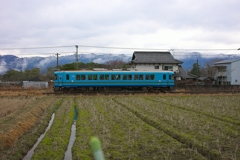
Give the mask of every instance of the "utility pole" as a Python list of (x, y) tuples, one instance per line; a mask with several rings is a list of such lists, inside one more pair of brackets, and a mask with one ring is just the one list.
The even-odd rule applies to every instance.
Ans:
[(196, 71), (197, 75), (197, 94), (198, 92), (198, 80), (199, 76), (198, 78), (199, 71), (198, 60), (197, 58), (197, 73)]
[(75, 45), (76, 49), (76, 66), (78, 70), (78, 45)]
[(58, 62), (59, 57), (58, 56), (61, 54), (57, 53), (56, 56), (57, 54), (57, 63), (56, 69), (58, 70), (58, 65), (59, 67)]

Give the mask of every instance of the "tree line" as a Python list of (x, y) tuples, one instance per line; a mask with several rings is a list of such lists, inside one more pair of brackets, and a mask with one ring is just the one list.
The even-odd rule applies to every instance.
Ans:
[(41, 75), (40, 68), (34, 68), (30, 70), (21, 71), (15, 70), (10, 70), (5, 73), (1, 78), (2, 81), (49, 81), (54, 79), (54, 72), (56, 69), (65, 70), (91, 70), (94, 68), (101, 68), (112, 69), (127, 68), (129, 67), (127, 63), (126, 63), (121, 60), (111, 60), (113, 61), (109, 61), (104, 64), (94, 63), (95, 62), (83, 63), (84, 62), (74, 63), (64, 64), (60, 66), (56, 67), (52, 67), (48, 68), (46, 73), (42, 74)]
[[(31, 70), (20, 71), (14, 70), (9, 70), (0, 78), (4, 81), (49, 81), (54, 79), (54, 72), (56, 69), (65, 70), (91, 70), (94, 68), (116, 69), (125, 69), (131, 67), (126, 63), (121, 60), (111, 60), (113, 61), (109, 61), (104, 64), (94, 63), (95, 62), (83, 63), (84, 62), (74, 63), (64, 64), (60, 66), (56, 67), (52, 67), (48, 68), (46, 73), (42, 74), (41, 75), (40, 68), (34, 68)], [(212, 65), (221, 59), (215, 59), (209, 61), (204, 64), (204, 66), (201, 66), (196, 63), (194, 63), (192, 69), (188, 72), (190, 73), (197, 76), (197, 77), (204, 76), (209, 77), (213, 77), (215, 70)]]

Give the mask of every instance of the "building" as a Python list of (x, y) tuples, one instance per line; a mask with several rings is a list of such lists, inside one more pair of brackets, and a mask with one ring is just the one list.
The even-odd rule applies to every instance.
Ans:
[(22, 88), (25, 89), (33, 89), (31, 88), (40, 89), (47, 89), (48, 87), (48, 82), (38, 81), (39, 82), (35, 81), (23, 81), (22, 84)]
[(188, 78), (192, 78), (192, 76), (188, 75), (186, 71), (183, 69), (181, 65), (184, 62), (174, 59), (174, 58), (170, 52), (166, 52), (146, 51), (135, 51), (132, 56), (132, 60), (130, 62), (131, 69), (133, 69), (143, 71), (171, 71), (175, 72), (175, 80), (179, 80)]
[(210, 77), (206, 76), (201, 76), (203, 77), (199, 77), (197, 80), (198, 84), (203, 85), (213, 85), (214, 83), (214, 79)]
[(215, 63), (214, 65), (216, 69), (215, 76), (214, 74), (214, 79), (215, 79), (217, 84), (222, 85), (240, 85), (240, 59), (233, 59), (231, 60), (226, 60)]

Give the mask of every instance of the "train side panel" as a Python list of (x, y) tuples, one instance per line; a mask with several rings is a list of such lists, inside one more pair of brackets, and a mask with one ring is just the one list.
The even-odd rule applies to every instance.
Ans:
[(74, 71), (56, 71), (55, 74), (54, 88), (55, 90), (59, 90), (63, 88), (67, 88), (98, 87), (152, 87), (157, 88), (166, 87), (170, 87), (174, 86), (173, 73), (174, 72), (145, 72), (147, 71), (142, 72), (136, 71), (132, 72), (128, 71), (123, 72), (105, 71), (100, 71), (96, 72), (92, 71), (88, 72)]

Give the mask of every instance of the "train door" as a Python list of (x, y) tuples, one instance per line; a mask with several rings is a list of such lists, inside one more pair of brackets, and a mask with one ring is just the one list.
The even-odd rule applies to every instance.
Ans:
[(60, 88), (62, 86), (63, 78), (62, 74), (58, 74), (58, 84)]
[(166, 86), (168, 82), (168, 74), (167, 73), (163, 73), (162, 82), (162, 86)]

